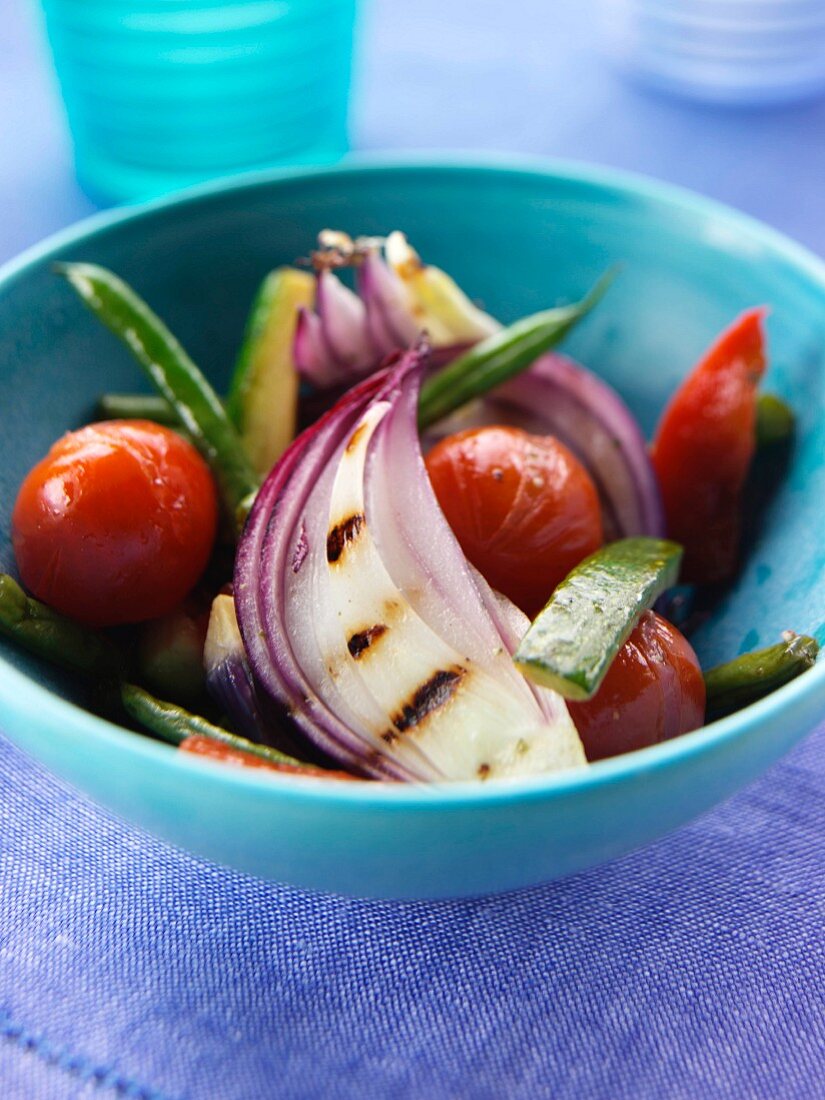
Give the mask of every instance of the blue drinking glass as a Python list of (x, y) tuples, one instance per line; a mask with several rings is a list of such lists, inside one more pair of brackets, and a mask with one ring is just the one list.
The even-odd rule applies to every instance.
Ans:
[(86, 191), (108, 203), (136, 200), (230, 172), (274, 165), (331, 163), (341, 158), (348, 148), (347, 117), (357, 0), (43, 0), (46, 27), (72, 134), (78, 178)]

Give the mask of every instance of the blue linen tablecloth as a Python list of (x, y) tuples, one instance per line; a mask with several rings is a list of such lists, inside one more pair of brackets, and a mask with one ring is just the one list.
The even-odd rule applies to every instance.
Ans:
[[(119, 1096), (150, 1098), (366, 1097), (741, 1098), (818, 1098), (825, 1095), (825, 737), (820, 730), (752, 787), (680, 833), (617, 863), (543, 888), (477, 901), (390, 904), (314, 895), (250, 879), (195, 860), (116, 820), (58, 782), (0, 738), (0, 1096), (14, 1098)], [(593, 51), (591, 5), (560, 1), (374, 0), (367, 13), (355, 109), (357, 147), (499, 148), (586, 159), (649, 172), (733, 203), (825, 253), (825, 105), (759, 112), (711, 111), (647, 95), (619, 81)], [(0, 260), (92, 209), (73, 183), (55, 92), (27, 11), (10, 0), (0, 0), (3, 34), (0, 45)]]

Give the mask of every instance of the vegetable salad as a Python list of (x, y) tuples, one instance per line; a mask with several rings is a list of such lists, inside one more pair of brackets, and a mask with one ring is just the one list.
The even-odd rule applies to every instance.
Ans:
[(99, 421), (65, 434), (23, 480), (13, 512), (12, 537), (20, 579), (0, 575), (0, 629), (21, 645), (100, 684), (103, 713), (190, 753), (240, 766), (337, 781), (489, 781), (565, 770), (685, 734), (772, 691), (815, 663), (817, 642), (789, 631), (776, 645), (703, 672), (690, 643), (690, 604), (701, 605), (736, 577), (745, 489), (757, 448), (788, 447), (794, 415), (781, 399), (759, 391), (767, 365), (762, 308), (751, 309), (733, 321), (672, 395), (649, 444), (622, 398), (598, 374), (554, 350), (610, 289), (608, 272), (579, 303), (545, 310), (506, 327), (476, 305), (446, 272), (423, 262), (399, 231), (383, 240), (323, 231), (310, 270), (283, 267), (266, 276), (251, 311), (228, 396), (221, 398), (151, 308), (112, 272), (86, 263), (59, 268), (84, 304), (127, 346), (158, 393), (102, 395)]

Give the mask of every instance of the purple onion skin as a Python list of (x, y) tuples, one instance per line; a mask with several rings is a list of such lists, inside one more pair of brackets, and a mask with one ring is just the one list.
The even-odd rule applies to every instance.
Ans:
[(286, 714), (273, 705), (266, 695), (257, 689), (253, 676), (245, 658), (227, 658), (207, 673), (207, 690), (210, 696), (231, 721), (232, 729), (251, 741), (269, 746), (304, 762), (331, 767), (335, 762), (331, 757), (323, 755), (310, 743), (296, 735)]
[[(300, 310), (293, 346), (294, 361), (301, 377), (312, 386), (326, 408), (331, 407), (350, 386), (387, 365), (390, 357), (401, 354), (423, 337), (413, 316), (391, 294), (397, 277), (377, 254), (371, 253), (358, 271), (358, 290), (364, 306), (364, 319), (355, 319), (342, 313), (330, 282), (335, 276), (323, 271), (317, 278), (316, 305), (314, 313), (305, 309)], [(465, 344), (434, 349), (428, 368), (434, 370), (448, 363), (470, 345)], [(344, 344), (348, 345), (349, 351), (345, 353)]]
[[(390, 755), (363, 729), (356, 709), (350, 716), (346, 698), (325, 675), (324, 666), (311, 651), (311, 632), (292, 638), (290, 623), (305, 624), (319, 595), (316, 589), (294, 579), (302, 569), (313, 571), (326, 553), (329, 505), (325, 489), (346, 446), (370, 405), (385, 402), (389, 407), (375, 430), (367, 460), (364, 505), (376, 547), (400, 591), (418, 591), (418, 610), (427, 622), (441, 622), (448, 645), (483, 663), (512, 651), (527, 620), (508, 607), (470, 567), (445, 520), (427, 479), (417, 432), (418, 386), (423, 369), (424, 349), (413, 349), (396, 364), (346, 393), (334, 408), (296, 440), (269, 475), (253, 507), (237, 555), (234, 585), (238, 622), (255, 680), (271, 702), (289, 713), (300, 734), (318, 750), (356, 774), (404, 780), (428, 778), (432, 761)], [(514, 677), (513, 691), (533, 694), (537, 721), (555, 721), (558, 698), (521, 679), (507, 661), (504, 678)], [(428, 533), (426, 541), (418, 538), (421, 525)]]
[(242, 650), (240, 654), (233, 654), (207, 670), (206, 684), (209, 694), (218, 705), (230, 718), (234, 729), (249, 739), (258, 742), (267, 742), (265, 725), (258, 709), (257, 699), (251, 674)]
[[(381, 757), (366, 757), (360, 747), (353, 746), (351, 733), (339, 717), (322, 704), (294, 660), (285, 631), (276, 622), (283, 596), (282, 585), (269, 590), (262, 574), (262, 560), (270, 535), (282, 529), (292, 530), (301, 518), (305, 496), (340, 444), (355, 427), (368, 404), (391, 388), (397, 370), (376, 373), (346, 392), (339, 402), (299, 436), (272, 469), (258, 494), (238, 548), (234, 578), (235, 604), (245, 650), (255, 681), (271, 708), (292, 716), (292, 728), (303, 744), (356, 774), (372, 778), (402, 780), (414, 779), (404, 767)], [(284, 556), (278, 559), (275, 572), (279, 575), (294, 565)], [(406, 356), (410, 363), (417, 362), (421, 353), (416, 350)]]
[(377, 252), (370, 252), (357, 273), (358, 290), (366, 308), (367, 329), (377, 362), (396, 349), (411, 346), (417, 338), (418, 325), (403, 303), (404, 291), (399, 279)]
[(250, 740), (271, 746), (294, 756), (306, 755), (304, 748), (290, 733), (288, 720), (268, 704), (267, 700), (257, 688), (241, 641), (239, 637), (237, 646), (227, 647), (225, 658), (212, 665), (206, 664), (206, 687), (210, 696), (231, 721), (233, 729)]
[(315, 310), (321, 322), (321, 331), (330, 355), (346, 376), (352, 371), (359, 372), (369, 368), (374, 363), (374, 352), (368, 331), (366, 308), (359, 296), (346, 288), (334, 274), (322, 271), (316, 278), (316, 291)]
[(337, 361), (333, 358), (323, 337), (320, 320), (317, 315), (302, 307), (299, 311), (293, 343), (293, 358), (299, 374), (307, 383), (320, 389), (341, 384), (346, 375)]
[[(300, 310), (293, 345), (294, 361), (301, 377), (319, 390), (340, 391), (379, 369), (384, 359), (392, 352), (403, 349), (415, 342), (417, 331), (416, 323), (390, 296), (396, 277), (377, 254), (369, 254), (358, 274), (359, 306), (354, 310), (351, 292), (343, 289), (334, 274), (322, 270), (316, 277), (315, 311)], [(341, 296), (350, 295), (349, 302)]]

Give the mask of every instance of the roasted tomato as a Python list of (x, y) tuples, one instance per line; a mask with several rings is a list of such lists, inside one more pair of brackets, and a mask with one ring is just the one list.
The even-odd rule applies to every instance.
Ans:
[(590, 476), (574, 455), (555, 438), (530, 435), (519, 429), (498, 426), (467, 430), (441, 440), (427, 455), (426, 464), (437, 499), (467, 558), (495, 589), (503, 593), (532, 617), (542, 608), (555, 587), (575, 565), (602, 545), (602, 524), (599, 497)]
[(587, 757), (591, 761), (639, 749), (680, 735), (700, 727), (704, 723), (705, 701), (705, 685), (696, 655), (686, 638), (671, 624), (651, 610), (644, 613), (628, 640), (617, 655), (596, 695), (586, 702), (568, 703), (570, 713), (582, 739)]
[(194, 586), (206, 565), (215, 537), (217, 518), (216, 490), (208, 467), (194, 447), (172, 430), (145, 421), (112, 421), (94, 424), (63, 436), (23, 481), (12, 515), (13, 544), (21, 578), (33, 594), (51, 607), (87, 624), (103, 626), (146, 620), (170, 612)]

